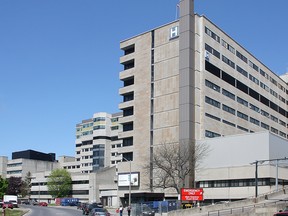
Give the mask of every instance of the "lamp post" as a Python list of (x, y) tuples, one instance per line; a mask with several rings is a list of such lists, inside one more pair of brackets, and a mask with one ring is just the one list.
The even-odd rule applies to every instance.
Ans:
[(277, 192), (278, 190), (278, 164), (279, 160), (287, 160), (288, 158), (284, 157), (284, 158), (275, 159), (261, 160), (256, 160), (256, 161), (249, 164), (253, 165), (255, 164), (255, 198), (257, 198), (258, 194), (258, 163), (263, 164), (265, 162), (277, 161), (276, 162), (276, 172), (275, 185)]
[(131, 205), (131, 176), (132, 178), (131, 173), (131, 160), (129, 160), (122, 156), (122, 160), (123, 159), (128, 162), (129, 162), (129, 202), (128, 200), (129, 204), (129, 208)]

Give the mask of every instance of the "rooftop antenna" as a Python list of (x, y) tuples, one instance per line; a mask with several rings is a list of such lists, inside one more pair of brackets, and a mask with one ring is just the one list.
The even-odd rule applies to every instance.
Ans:
[(178, 4), (176, 5), (176, 9), (175, 20), (179, 19), (179, 15), (180, 5), (180, 1), (182, 0), (180, 0)]

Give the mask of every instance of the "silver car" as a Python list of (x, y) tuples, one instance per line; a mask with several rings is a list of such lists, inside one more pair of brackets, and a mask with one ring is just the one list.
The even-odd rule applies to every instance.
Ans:
[(89, 216), (110, 216), (110, 213), (106, 210), (108, 209), (100, 208), (94, 208), (90, 211)]

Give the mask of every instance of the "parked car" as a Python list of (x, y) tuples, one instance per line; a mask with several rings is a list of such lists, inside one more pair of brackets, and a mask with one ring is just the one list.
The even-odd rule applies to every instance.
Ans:
[(86, 204), (85, 207), (83, 207), (82, 211), (83, 209), (83, 214), (88, 215), (89, 215), (90, 211), (94, 208), (103, 208), (103, 205), (100, 203), (93, 203), (91, 204)]
[(288, 216), (288, 212), (286, 211), (287, 212), (282, 211), (284, 212), (278, 212), (272, 215), (275, 216)]
[(2, 206), (3, 209), (8, 208), (13, 209), (13, 204), (10, 202), (4, 202)]
[(110, 216), (110, 214), (107, 209), (101, 208), (93, 208), (92, 210), (91, 208), (91, 212), (90, 210), (89, 216)]
[(46, 202), (39, 202), (39, 206), (43, 206), (47, 207), (48, 205), (48, 203)]
[(30, 202), (28, 201), (22, 201), (22, 204), (26, 205), (30, 205)]
[(38, 201), (33, 201), (32, 204), (35, 205), (39, 205)]
[(148, 205), (143, 205), (142, 208), (142, 214), (140, 215), (145, 216), (155, 216), (155, 211), (151, 209)]

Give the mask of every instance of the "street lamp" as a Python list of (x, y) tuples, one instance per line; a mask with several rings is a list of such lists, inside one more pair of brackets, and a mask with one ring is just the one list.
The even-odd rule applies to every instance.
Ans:
[(129, 162), (129, 202), (128, 200), (129, 204), (129, 208), (131, 205), (131, 176), (132, 178), (131, 173), (131, 160), (129, 160), (122, 156), (122, 160), (123, 159), (128, 162)]
[(277, 192), (278, 190), (278, 161), (281, 160), (287, 160), (288, 158), (284, 157), (284, 158), (275, 159), (261, 160), (257, 160), (254, 162), (250, 163), (251, 165), (255, 164), (255, 198), (257, 198), (258, 194), (258, 163), (263, 164), (265, 162), (277, 161), (276, 162), (276, 176), (275, 185)]

